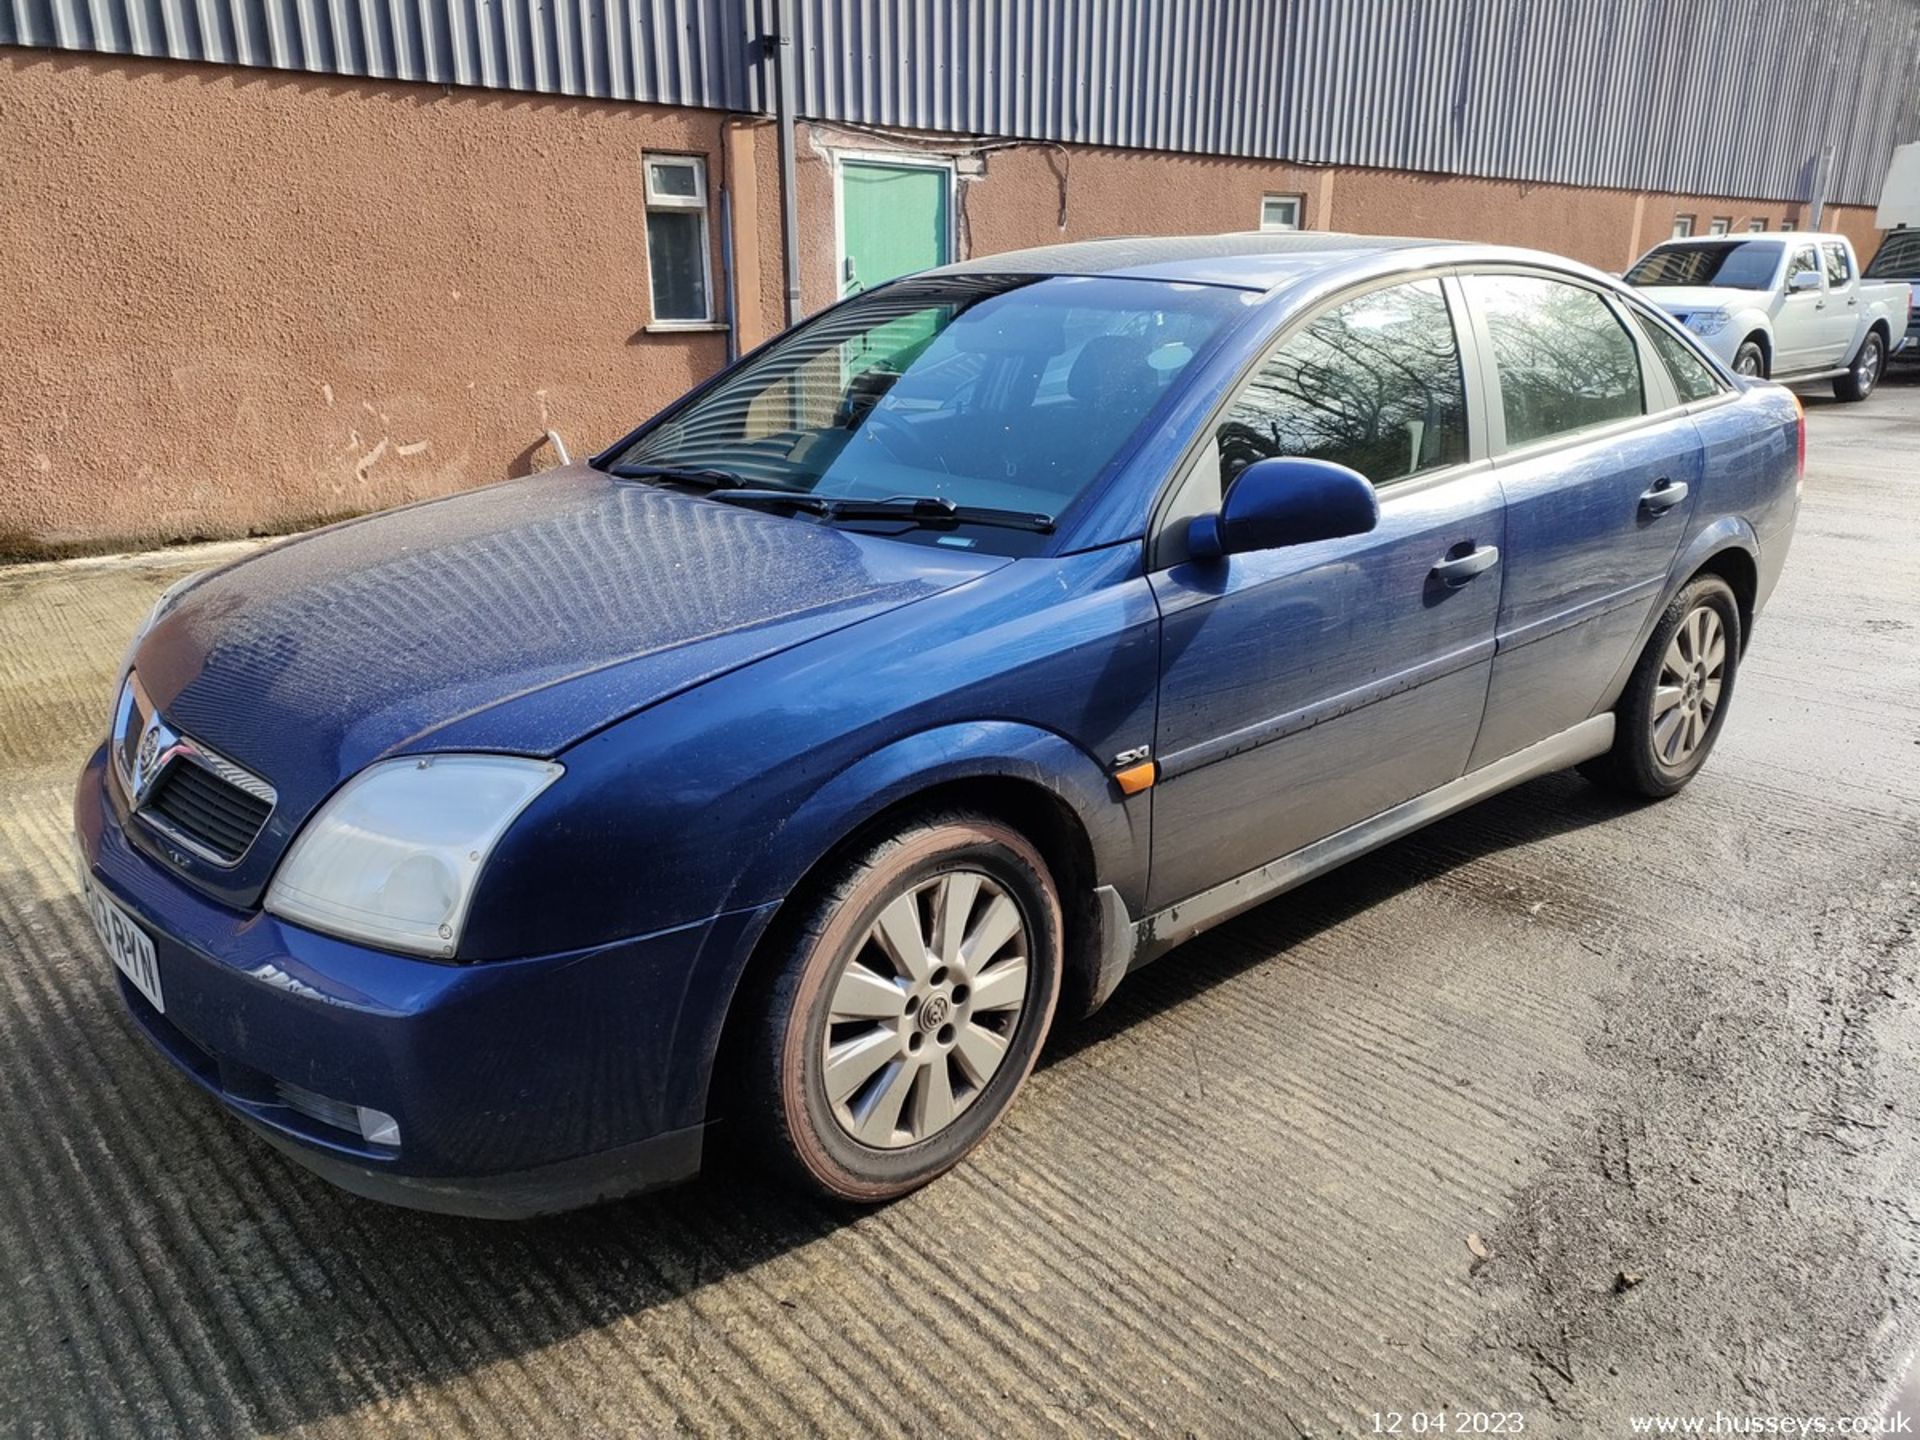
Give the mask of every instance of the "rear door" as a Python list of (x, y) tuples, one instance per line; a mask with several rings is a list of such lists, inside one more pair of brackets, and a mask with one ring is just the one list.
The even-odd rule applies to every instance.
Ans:
[[(1218, 416), (1206, 451), (1183, 480), (1155, 547), (1150, 579), (1162, 613), (1162, 667), (1149, 905), (1162, 908), (1460, 776), (1475, 738), (1487, 690), (1503, 550), (1501, 495), (1469, 422), (1481, 401), (1456, 338), (1452, 282), (1426, 278), (1388, 283), (1333, 303), (1287, 335)], [(1357, 468), (1380, 489), (1380, 524), (1368, 534), (1200, 562), (1187, 560), (1179, 540), (1191, 515), (1217, 509), (1220, 495), (1252, 460), (1279, 455), (1321, 457)], [(1450, 585), (1435, 567), (1455, 560)]]
[(1818, 311), (1822, 349), (1818, 362), (1830, 368), (1850, 363), (1857, 343), (1864, 333), (1858, 284), (1850, 249), (1843, 241), (1824, 242), (1821, 247), (1823, 270), (1828, 289), (1826, 309)]
[(1464, 276), (1461, 282), (1490, 379), (1490, 441), (1507, 508), (1505, 576), (1486, 716), (1468, 768), (1488, 764), (1585, 719), (1598, 707), (1659, 597), (1701, 488), (1702, 461), (1699, 437), (1660, 360), (1612, 295), (1571, 276), (1512, 270)]

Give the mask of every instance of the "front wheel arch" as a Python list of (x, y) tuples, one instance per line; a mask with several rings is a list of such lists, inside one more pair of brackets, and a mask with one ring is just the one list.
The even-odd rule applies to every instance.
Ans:
[[(795, 921), (823, 884), (830, 884), (840, 866), (882, 837), (928, 814), (961, 808), (1003, 822), (1029, 840), (1047, 864), (1059, 893), (1063, 922), (1063, 969), (1057, 1014), (1073, 1018), (1092, 1009), (1099, 991), (1108, 937), (1096, 887), (1113, 877), (1113, 856), (1103, 859), (1096, 835), (1079, 808), (1033, 774), (1015, 773), (1017, 767), (983, 758), (964, 773), (927, 777), (924, 783), (907, 785), (875, 808), (855, 813), (837, 826), (780, 901), (761, 931), (728, 996), (714, 1053), (714, 1075), (737, 1075), (741, 1067), (730, 1063), (751, 1040), (754, 999), (771, 982), (792, 935)], [(707, 1118), (722, 1119), (734, 1097), (715, 1084), (707, 1095)], [(1113, 836), (1101, 836), (1107, 852), (1114, 848)]]

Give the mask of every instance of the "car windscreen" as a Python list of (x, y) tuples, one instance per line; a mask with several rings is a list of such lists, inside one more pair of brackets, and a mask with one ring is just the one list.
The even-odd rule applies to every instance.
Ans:
[(1899, 230), (1889, 234), (1863, 273), (1868, 279), (1920, 279), (1920, 230)]
[(1784, 249), (1779, 241), (1748, 241), (1731, 243), (1676, 244), (1658, 247), (1641, 258), (1624, 276), (1629, 283), (1642, 287), (1713, 287), (1760, 290), (1771, 288)]
[[(1096, 480), (1175, 388), (1183, 371), (1245, 305), (1247, 292), (1227, 288), (1105, 276), (948, 276), (898, 282), (843, 303), (780, 338), (601, 463), (616, 474), (668, 471), (761, 490), (792, 491), (830, 501), (879, 501), (924, 496), (957, 506), (1059, 517)], [(932, 540), (1016, 553), (1037, 547), (1005, 533), (977, 533), (960, 524), (961, 534)]]

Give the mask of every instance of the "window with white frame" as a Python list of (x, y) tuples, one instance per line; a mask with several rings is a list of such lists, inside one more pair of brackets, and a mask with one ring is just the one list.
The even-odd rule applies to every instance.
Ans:
[(1676, 214), (1673, 220), (1672, 231), (1672, 238), (1683, 238), (1692, 236), (1694, 232), (1695, 217), (1690, 214)]
[(644, 157), (647, 246), (654, 323), (703, 323), (712, 321), (712, 291), (708, 234), (708, 208), (705, 160), (699, 157), (650, 154)]
[(1260, 214), (1260, 230), (1265, 231), (1295, 231), (1300, 229), (1303, 212), (1303, 197), (1299, 195), (1278, 195), (1270, 194), (1263, 197)]
[(1764, 233), (1768, 227), (1768, 221), (1764, 218), (1755, 218), (1748, 222), (1747, 229), (1749, 233)]
[(1731, 233), (1732, 221), (1731, 217), (1715, 217), (1710, 222), (1708, 234), (1714, 236), (1723, 236)]

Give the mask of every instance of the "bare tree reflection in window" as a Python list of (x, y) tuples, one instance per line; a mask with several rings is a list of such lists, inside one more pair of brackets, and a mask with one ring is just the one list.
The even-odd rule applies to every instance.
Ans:
[(1463, 282), (1476, 309), (1484, 316), (1493, 344), (1509, 447), (1640, 415), (1645, 410), (1638, 349), (1617, 317), (1596, 292), (1556, 280), (1517, 274), (1467, 276)]
[(1289, 341), (1259, 370), (1217, 429), (1223, 490), (1254, 460), (1284, 456), (1324, 459), (1353, 468), (1379, 485), (1465, 459), (1467, 448), (1465, 398), (1459, 350), (1440, 283), (1428, 279), (1373, 291), (1330, 310)]

